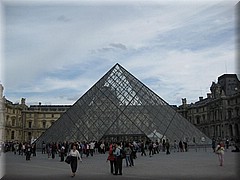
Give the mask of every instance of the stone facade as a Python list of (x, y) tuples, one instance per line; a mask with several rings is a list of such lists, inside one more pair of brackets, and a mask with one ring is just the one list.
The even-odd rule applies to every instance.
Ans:
[(22, 141), (23, 133), (23, 125), (22, 118), (23, 110), (27, 108), (25, 104), (18, 104), (20, 103), (15, 104), (8, 100), (4, 98), (4, 127), (5, 125), (4, 139), (6, 141)]
[[(68, 109), (72, 105), (41, 105), (41, 102), (37, 105), (33, 105), (27, 106), (25, 102), (26, 100), (22, 98), (20, 103), (14, 103), (8, 100), (4, 97), (1, 97), (1, 107), (0, 111), (1, 119), (0, 125), (1, 135), (2, 135), (0, 141), (14, 142), (18, 141), (19, 142), (27, 142), (32, 141), (39, 137)], [(3, 93), (3, 88), (0, 84), (1, 90), (1, 96)]]
[(240, 129), (240, 82), (235, 74), (225, 74), (217, 78), (219, 79), (217, 83), (213, 82), (210, 88), (211, 92), (207, 94), (207, 98), (199, 97), (199, 101), (191, 104), (187, 104), (186, 98), (182, 99), (182, 105), (178, 107), (178, 111), (187, 119), (196, 126), (210, 138), (229, 139), (239, 143)]
[(4, 89), (2, 85), (0, 83), (0, 143), (4, 141), (4, 124), (5, 118), (4, 113), (5, 105), (3, 95), (3, 89)]
[(40, 105), (32, 105), (26, 109), (22, 112), (23, 131), (23, 135), (22, 139), (26, 140), (24, 141), (34, 140), (41, 136), (51, 125), (53, 125), (56, 120), (71, 106), (67, 105), (41, 105), (41, 103), (38, 104)]

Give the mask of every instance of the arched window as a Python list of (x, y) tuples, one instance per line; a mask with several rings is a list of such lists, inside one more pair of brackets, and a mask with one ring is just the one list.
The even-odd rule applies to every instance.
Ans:
[(196, 124), (200, 124), (201, 123), (200, 120), (200, 116), (196, 116)]
[(232, 109), (228, 109), (228, 119), (231, 119), (232, 117)]
[(12, 126), (15, 126), (15, 118), (12, 118)]

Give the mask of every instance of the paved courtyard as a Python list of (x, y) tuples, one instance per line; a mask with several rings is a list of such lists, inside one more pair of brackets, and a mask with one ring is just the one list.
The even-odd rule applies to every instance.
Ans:
[[(138, 154), (134, 167), (126, 167), (124, 160), (123, 167), (123, 176), (115, 176), (110, 174), (109, 163), (106, 162), (107, 154), (96, 154), (92, 157), (83, 157), (83, 162), (79, 164), (77, 173), (74, 179), (79, 179), (85, 180), (90, 179), (138, 179), (142, 180), (147, 179), (190, 179), (188, 180), (197, 179), (239, 179), (239, 172), (238, 174), (239, 166), (239, 153), (233, 153), (229, 151), (225, 153), (225, 159), (224, 166), (219, 166), (217, 156), (209, 149), (201, 149), (196, 152), (196, 151), (192, 149), (188, 152), (171, 152), (170, 156), (162, 152), (151, 157), (147, 156), (141, 156)], [(30, 161), (26, 161), (24, 156), (14, 155), (11, 151), (1, 156), (6, 158), (5, 165), (5, 176), (1, 179), (5, 180), (26, 179), (24, 180), (50, 179), (55, 179), (59, 180), (68, 179), (73, 179), (70, 176), (70, 166), (64, 162), (60, 162), (59, 156), (55, 159), (48, 159), (46, 154), (44, 155), (38, 153), (36, 157), (32, 157)]]

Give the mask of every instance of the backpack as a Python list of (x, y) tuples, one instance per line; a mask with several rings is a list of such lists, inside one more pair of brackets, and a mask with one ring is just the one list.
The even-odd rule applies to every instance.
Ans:
[(126, 158), (126, 154), (124, 150), (121, 148), (120, 151), (120, 156), (122, 159)]

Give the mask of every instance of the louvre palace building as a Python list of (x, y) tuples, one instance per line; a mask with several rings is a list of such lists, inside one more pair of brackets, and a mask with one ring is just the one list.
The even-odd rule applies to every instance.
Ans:
[(199, 101), (194, 103), (188, 104), (186, 98), (182, 98), (182, 104), (178, 108), (178, 112), (182, 114), (186, 119), (197, 127), (210, 138), (214, 138), (227, 139), (232, 140), (239, 143), (240, 133), (240, 87), (240, 82), (236, 74), (224, 74), (218, 78), (218, 82), (212, 82), (210, 89), (211, 93), (208, 93), (206, 98), (199, 97)]
[[(0, 125), (0, 141), (17, 142), (23, 142), (37, 140), (39, 143), (43, 141), (64, 141), (83, 140), (87, 141), (94, 140), (115, 140), (120, 137), (120, 140), (124, 140), (128, 137), (147, 137), (151, 134), (165, 136), (172, 141), (177, 140), (186, 139), (190, 142), (200, 140), (203, 136), (207, 139), (209, 144), (211, 138), (231, 139), (236, 142), (239, 142), (240, 112), (240, 82), (235, 74), (225, 74), (219, 77), (217, 83), (213, 82), (210, 88), (211, 93), (208, 93), (206, 98), (200, 97), (198, 102), (187, 104), (186, 98), (182, 98), (182, 103), (179, 107), (173, 108), (147, 87), (121, 66), (117, 63), (89, 90), (72, 105), (44, 105), (40, 104), (27, 106), (25, 97), (21, 99), (20, 103), (14, 103), (7, 99), (3, 95), (4, 87), (0, 85), (0, 113), (1, 118)], [(70, 127), (73, 131), (68, 131)]]

